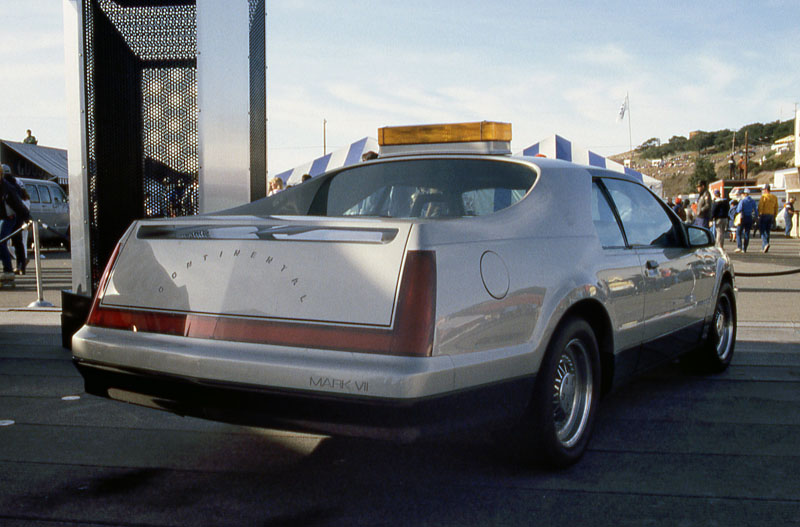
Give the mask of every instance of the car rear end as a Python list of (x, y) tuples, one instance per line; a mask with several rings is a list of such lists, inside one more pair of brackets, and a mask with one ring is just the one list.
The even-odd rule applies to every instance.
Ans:
[[(228, 214), (135, 222), (121, 240), (103, 276), (87, 323), (73, 338), (74, 361), (85, 379), (87, 393), (195, 416), (237, 423), (326, 433), (405, 439), (513, 417), (523, 410), (533, 377), (510, 375), (504, 382), (465, 386), (456, 381), (458, 366), (437, 333), (436, 323), (454, 315), (437, 310), (437, 298), (452, 304), (453, 291), (440, 291), (441, 273), (460, 273), (452, 247), (472, 247), (482, 218), (519, 201), (534, 183), (536, 171), (523, 163), (477, 155), (422, 156), (409, 159), (402, 156), (329, 175)], [(446, 222), (454, 234), (447, 245), (447, 270), (439, 267), (436, 247), (427, 242), (427, 232)], [(488, 255), (486, 269), (502, 267)], [(475, 264), (482, 266), (482, 249)], [(469, 298), (458, 305), (473, 305)]]

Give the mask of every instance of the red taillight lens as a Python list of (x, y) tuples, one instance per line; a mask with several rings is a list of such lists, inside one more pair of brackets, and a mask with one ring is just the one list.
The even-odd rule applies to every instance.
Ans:
[(398, 355), (431, 356), (434, 333), (436, 288), (436, 270), (435, 253), (431, 251), (408, 251), (406, 262), (401, 281), (390, 353)]
[(436, 282), (435, 252), (430, 251), (408, 251), (394, 317), (394, 327), (390, 330), (367, 328), (334, 326), (191, 314), (164, 313), (99, 307), (99, 299), (116, 255), (116, 250), (103, 276), (88, 322), (91, 325), (126, 330), (168, 334), (188, 337), (325, 349), (407, 356), (431, 356), (434, 333)]
[(111, 256), (101, 277), (89, 314), (87, 321), (87, 325), (100, 325), (96, 319), (100, 301), (103, 295), (112, 269), (120, 251), (121, 246), (118, 242)]

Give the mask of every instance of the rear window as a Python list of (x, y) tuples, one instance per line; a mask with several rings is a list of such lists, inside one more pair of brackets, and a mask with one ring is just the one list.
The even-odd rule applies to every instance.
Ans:
[(533, 185), (537, 174), (532, 168), (515, 163), (482, 159), (423, 159), (417, 160), (402, 160), (358, 166), (341, 171), (330, 178), (317, 190), (309, 211), (309, 215), (332, 216), (362, 216), (404, 218), (447, 218), (486, 215), (503, 209), (519, 201)]

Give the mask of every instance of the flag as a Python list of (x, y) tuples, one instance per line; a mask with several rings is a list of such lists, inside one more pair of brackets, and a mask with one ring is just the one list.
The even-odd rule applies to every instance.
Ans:
[(621, 107), (620, 107), (617, 119), (617, 122), (619, 122), (623, 119), (625, 114), (627, 110), (628, 112), (629, 101), (627, 93), (626, 96), (622, 103)]

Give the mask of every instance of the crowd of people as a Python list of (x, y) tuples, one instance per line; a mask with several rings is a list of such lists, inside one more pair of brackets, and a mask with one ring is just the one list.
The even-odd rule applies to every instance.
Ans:
[(682, 200), (678, 197), (668, 203), (683, 222), (709, 228), (714, 232), (716, 245), (723, 248), (731, 226), (735, 228), (730, 233), (730, 239), (738, 244), (734, 252), (747, 252), (751, 236), (760, 233), (761, 241), (761, 253), (769, 252), (772, 228), (776, 223), (776, 219), (781, 216), (785, 226), (785, 235), (789, 237), (796, 212), (794, 208), (795, 198), (791, 196), (780, 208), (776, 196), (772, 194), (769, 184), (764, 184), (760, 200), (756, 201), (750, 195), (750, 189), (744, 188), (741, 193), (741, 199), (728, 199), (717, 190), (710, 192), (706, 182), (700, 182), (697, 186), (698, 198), (694, 204), (689, 204), (688, 200)]

